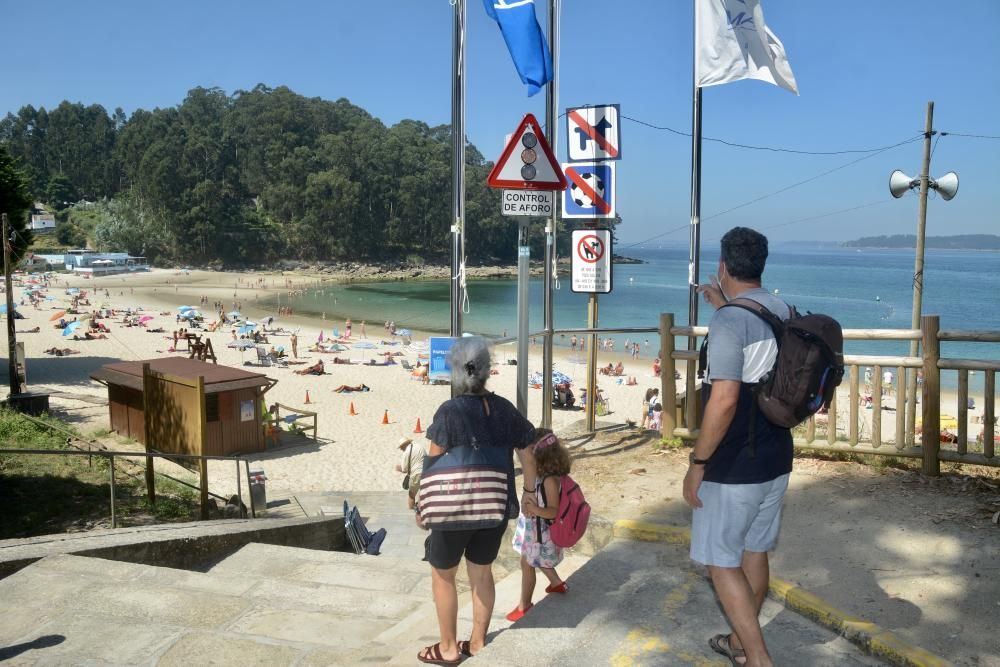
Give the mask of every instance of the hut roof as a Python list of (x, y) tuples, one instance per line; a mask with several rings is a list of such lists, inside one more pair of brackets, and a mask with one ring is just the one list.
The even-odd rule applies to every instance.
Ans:
[(91, 378), (104, 384), (120, 385), (142, 391), (142, 381), (143, 365), (148, 363), (152, 371), (192, 379), (203, 376), (205, 383), (205, 394), (211, 394), (261, 386), (271, 386), (276, 382), (265, 375), (223, 365), (218, 365), (184, 357), (170, 357), (156, 359), (115, 362), (106, 364), (92, 373)]

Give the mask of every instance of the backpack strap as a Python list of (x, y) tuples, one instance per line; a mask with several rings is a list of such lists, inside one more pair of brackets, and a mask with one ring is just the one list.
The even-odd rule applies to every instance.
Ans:
[[(783, 320), (763, 305), (754, 300), (746, 298), (736, 298), (720, 307), (735, 307), (755, 314), (770, 327), (775, 338), (776, 344), (780, 347), (785, 331), (785, 324)], [(749, 419), (748, 438), (749, 454), (751, 458), (755, 457), (755, 426), (758, 414), (757, 395), (751, 403), (751, 410)], [(757, 384), (754, 389), (755, 395), (757, 387), (769, 377), (772, 369), (764, 379)], [(795, 312), (793, 307), (789, 306), (790, 316)], [(707, 363), (707, 350), (704, 354)]]

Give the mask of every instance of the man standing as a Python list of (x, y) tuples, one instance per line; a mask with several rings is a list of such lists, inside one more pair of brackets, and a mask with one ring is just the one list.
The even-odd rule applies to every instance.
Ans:
[(775, 547), (780, 525), (782, 504), (792, 466), (793, 445), (790, 430), (771, 424), (755, 406), (752, 387), (775, 366), (778, 347), (770, 326), (760, 316), (738, 307), (722, 307), (733, 299), (754, 300), (784, 320), (789, 317), (789, 306), (760, 286), (768, 252), (768, 241), (761, 233), (737, 226), (722, 237), (717, 281), (713, 275), (712, 285), (699, 287), (706, 301), (718, 309), (710, 323), (703, 393), (704, 415), (684, 482), (684, 500), (693, 507), (691, 559), (706, 565), (733, 632), (711, 638), (710, 646), (733, 663), (767, 667), (773, 664), (764, 642), (758, 616), (768, 589), (769, 573), (768, 552)]

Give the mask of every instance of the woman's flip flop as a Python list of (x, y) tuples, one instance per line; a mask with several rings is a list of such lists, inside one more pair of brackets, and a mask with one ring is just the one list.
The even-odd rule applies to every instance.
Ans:
[(416, 657), (422, 663), (435, 665), (448, 666), (458, 665), (463, 661), (463, 657), (460, 653), (459, 657), (453, 660), (448, 660), (443, 657), (440, 648), (440, 643), (425, 647)]
[[(730, 643), (730, 635), (717, 634), (709, 640), (709, 644), (712, 650), (728, 658), (732, 666), (740, 667), (745, 664), (745, 650), (733, 648)], [(738, 661), (737, 658), (744, 658), (743, 662)]]

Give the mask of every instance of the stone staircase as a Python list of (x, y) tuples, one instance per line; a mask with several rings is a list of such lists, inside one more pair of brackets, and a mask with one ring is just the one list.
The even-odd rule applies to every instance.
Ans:
[[(375, 527), (388, 527), (389, 536), (379, 557), (259, 543), (249, 543), (200, 572), (70, 555), (49, 555), (0, 581), (0, 662), (12, 665), (316, 665), (416, 665), (416, 651), (438, 640), (436, 616), (430, 593), (430, 568), (421, 560), (423, 536), (394, 494), (351, 495)], [(507, 544), (495, 566), (497, 592), (490, 641), (483, 653), (467, 663), (478, 665), (725, 665), (704, 644), (708, 636), (726, 629), (710, 586), (688, 559), (685, 550), (672, 545), (614, 539), (593, 556), (569, 555), (559, 569), (570, 585), (570, 594), (544, 596), (545, 577), (539, 577), (535, 608), (513, 627), (503, 616), (516, 605), (521, 584), (517, 558)], [(879, 665), (848, 642), (770, 601), (765, 609), (766, 636), (778, 665)], [(459, 637), (466, 638), (471, 626), (471, 604), (463, 568), (459, 570)], [(307, 514), (334, 513), (344, 494), (298, 498)]]

